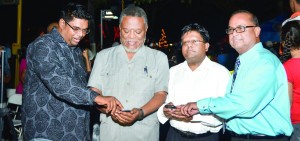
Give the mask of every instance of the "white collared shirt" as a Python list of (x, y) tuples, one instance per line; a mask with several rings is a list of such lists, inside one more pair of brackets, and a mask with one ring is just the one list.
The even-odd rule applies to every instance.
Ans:
[[(230, 78), (230, 73), (226, 68), (219, 64), (211, 61), (207, 56), (196, 70), (192, 71), (189, 67), (186, 61), (171, 68), (170, 71), (169, 87), (169, 91), (166, 103), (173, 102), (174, 105), (178, 105), (185, 104), (189, 102), (196, 102), (197, 100), (209, 97), (217, 97), (225, 95), (227, 85)], [(222, 120), (218, 118), (214, 115), (202, 115), (198, 114), (193, 116), (192, 122), (187, 123), (182, 121), (170, 120), (171, 126), (179, 130), (192, 132), (198, 134), (209, 132), (218, 132), (222, 127)], [(169, 119), (164, 115), (163, 111), (164, 103), (159, 109), (157, 113), (158, 119), (163, 124)]]

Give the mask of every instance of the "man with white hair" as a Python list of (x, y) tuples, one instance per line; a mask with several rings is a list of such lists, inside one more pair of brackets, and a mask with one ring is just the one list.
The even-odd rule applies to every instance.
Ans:
[(103, 50), (97, 54), (88, 84), (95, 91), (104, 96), (114, 96), (121, 102), (125, 109), (119, 108), (117, 113), (113, 114), (109, 112), (105, 112), (106, 107), (102, 106), (98, 109), (102, 112), (100, 116), (100, 140), (109, 141), (118, 141), (122, 140), (127, 141), (159, 141), (159, 123), (155, 113), (156, 111), (165, 101), (168, 89), (169, 68), (167, 56), (160, 51), (148, 47), (144, 45), (146, 37), (146, 33), (148, 28), (147, 16), (144, 10), (135, 6), (129, 6), (123, 10), (120, 17), (120, 45)]

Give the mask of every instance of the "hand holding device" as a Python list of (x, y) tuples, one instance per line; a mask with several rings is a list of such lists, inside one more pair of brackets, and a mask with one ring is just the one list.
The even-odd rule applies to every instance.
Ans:
[(165, 105), (165, 108), (176, 109), (176, 106), (172, 105)]
[(124, 112), (131, 112), (131, 110), (126, 109), (124, 109), (120, 111)]

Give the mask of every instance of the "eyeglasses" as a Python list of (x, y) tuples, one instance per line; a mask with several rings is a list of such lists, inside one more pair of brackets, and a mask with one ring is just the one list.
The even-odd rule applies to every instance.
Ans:
[(191, 40), (189, 41), (181, 42), (181, 45), (184, 46), (188, 46), (189, 42), (190, 43), (193, 45), (199, 45), (201, 42), (206, 43), (204, 41), (196, 40)]
[(76, 33), (79, 33), (79, 31), (82, 31), (83, 34), (89, 34), (90, 30), (91, 29), (82, 29), (78, 27), (73, 27), (67, 22), (63, 19), (68, 26)]
[(229, 28), (225, 30), (226, 32), (226, 34), (233, 34), (234, 31), (238, 32), (236, 33), (241, 33), (245, 31), (246, 28), (256, 27), (258, 26), (238, 26), (235, 28)]

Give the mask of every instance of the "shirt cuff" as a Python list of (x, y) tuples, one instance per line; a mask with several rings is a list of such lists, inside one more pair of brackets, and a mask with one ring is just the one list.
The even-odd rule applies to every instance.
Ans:
[(157, 115), (159, 122), (163, 124), (168, 121), (168, 118), (164, 115), (163, 111), (163, 107), (166, 105), (164, 104), (158, 109), (157, 114)]
[(197, 102), (197, 106), (199, 110), (200, 113), (203, 114), (211, 114), (212, 112), (210, 109), (211, 98), (205, 98), (207, 99), (202, 99), (198, 101)]
[(90, 102), (91, 105), (96, 103), (94, 101), (95, 99), (99, 94), (91, 90), (90, 96), (91, 100), (91, 104)]

